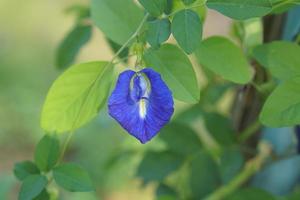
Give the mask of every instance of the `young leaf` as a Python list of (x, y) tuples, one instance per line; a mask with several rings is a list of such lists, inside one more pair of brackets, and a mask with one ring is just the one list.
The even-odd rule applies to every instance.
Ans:
[(173, 171), (174, 171), (179, 168), (182, 163), (182, 158), (176, 154), (169, 152), (147, 152), (140, 164), (137, 171), (137, 176), (143, 178), (144, 182), (147, 183), (151, 181), (161, 181)]
[(147, 39), (147, 40), (152, 47), (157, 47), (168, 39), (170, 35), (171, 31), (170, 29), (171, 25), (169, 19), (158, 19), (154, 21), (150, 21), (148, 24)]
[(272, 9), (272, 5), (269, 0), (246, 0), (248, 1), (242, 0), (207, 0), (207, 4), (208, 8), (216, 10), (229, 17), (238, 20), (243, 20), (256, 17), (261, 17), (269, 13)]
[(146, 10), (153, 16), (157, 16), (156, 17), (161, 15), (164, 11), (167, 5), (167, 0), (139, 0), (140, 3), (145, 9)]
[(288, 42), (279, 41), (277, 42), (273, 42), (268, 44), (264, 44), (257, 47), (253, 51), (253, 57), (262, 65), (271, 71), (272, 75), (282, 80), (288, 80), (296, 76), (300, 76), (300, 47), (296, 44)]
[(59, 46), (56, 55), (56, 66), (61, 69), (63, 69), (69, 67), (74, 61), (78, 53), (82, 47), (83, 46), (90, 40), (92, 33), (92, 29), (91, 25), (76, 25), (72, 30), (64, 39)]
[(26, 178), (31, 175), (37, 174), (41, 173), (40, 172), (36, 165), (31, 161), (21, 161), (23, 162), (19, 162), (14, 165), (14, 175), (21, 181), (22, 181)]
[(196, 77), (195, 72), (191, 63), (188, 58), (177, 46), (169, 44), (163, 44), (160, 49), (156, 50), (147, 50), (144, 56), (146, 63), (149, 67), (153, 68), (160, 73), (172, 91), (175, 98), (190, 103), (195, 103), (199, 100), (200, 92), (197, 81)]
[(229, 40), (225, 38), (217, 36), (215, 36), (207, 39), (202, 42), (196, 52), (196, 56), (199, 63), (204, 66), (208, 68), (225, 79), (237, 83), (241, 84), (245, 84), (249, 82), (253, 75), (253, 71), (242, 51), (242, 50)]
[(187, 9), (183, 9), (183, 10), (176, 13), (173, 19), (172, 24), (172, 33), (176, 40), (180, 46), (186, 53), (190, 54), (196, 49), (199, 44), (201, 40), (202, 34), (202, 24), (200, 19), (197, 13), (191, 10)]
[(87, 172), (79, 166), (74, 164), (68, 163), (67, 164), (63, 164), (58, 166), (53, 169), (53, 176), (56, 183), (60, 186), (67, 190), (74, 192), (84, 192), (93, 191), (94, 187), (92, 182)]
[(300, 120), (300, 77), (296, 77), (292, 79), (285, 82), (277, 87), (268, 98), (265, 103), (261, 112), (260, 117), (261, 122), (266, 125), (272, 127), (278, 127), (291, 126), (299, 124)]
[(31, 175), (27, 177), (22, 184), (19, 195), (19, 200), (31, 200), (38, 196), (43, 190), (47, 184), (47, 182), (48, 182), (46, 177), (41, 175)]
[(53, 168), (56, 163), (57, 163), (60, 153), (59, 140), (53, 135), (45, 135), (39, 142), (37, 145), (35, 152), (35, 162), (38, 167), (41, 171), (46, 171), (46, 172)]
[(98, 110), (103, 106), (108, 94), (112, 79), (113, 70), (113, 66), (106, 62), (90, 62), (72, 66), (59, 77), (54, 83), (49, 91), (45, 102), (43, 108), (41, 120), (41, 127), (49, 132), (61, 133), (77, 129), (88, 122), (98, 114)]
[(119, 44), (124, 44), (136, 30), (141, 21), (143, 17), (143, 13), (141, 9), (131, 0), (92, 0), (91, 5), (91, 13), (93, 22), (97, 25), (105, 35), (107, 37)]

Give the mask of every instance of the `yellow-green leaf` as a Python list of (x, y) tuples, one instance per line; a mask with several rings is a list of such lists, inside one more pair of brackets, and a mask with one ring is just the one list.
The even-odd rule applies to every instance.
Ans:
[(74, 130), (84, 125), (97, 115), (99, 110), (106, 100), (111, 83), (113, 71), (113, 66), (106, 62), (90, 62), (72, 66), (59, 77), (53, 84), (49, 91), (45, 102), (43, 108), (41, 120), (41, 124), (42, 128), (49, 132), (54, 132), (61, 133)]

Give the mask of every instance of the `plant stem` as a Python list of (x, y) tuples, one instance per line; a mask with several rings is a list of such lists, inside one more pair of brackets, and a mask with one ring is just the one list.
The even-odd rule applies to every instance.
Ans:
[[(116, 53), (112, 58), (108, 64), (106, 66), (113, 64), (114, 61), (125, 48), (129, 45), (131, 41), (136, 38), (144, 25), (149, 15), (148, 12), (144, 17), (134, 33), (131, 36), (122, 46)], [(59, 163), (63, 161), (64, 155), (68, 147), (75, 130), (71, 130), (68, 136), (63, 145), (59, 161)], [(98, 79), (97, 77), (96, 81)], [(76, 122), (77, 120), (74, 121)], [(81, 113), (80, 111), (79, 113)], [(77, 123), (73, 123), (75, 124)]]
[(259, 120), (257, 119), (254, 123), (247, 127), (244, 131), (240, 133), (240, 135), (238, 139), (239, 142), (243, 142), (245, 141), (255, 133), (261, 128), (261, 124)]
[(259, 145), (259, 154), (255, 157), (247, 162), (245, 165), (243, 170), (230, 182), (228, 184), (221, 187), (214, 192), (212, 194), (205, 198), (205, 200), (220, 200), (236, 191), (236, 190), (252, 177), (257, 171), (259, 171), (264, 164), (267, 159), (270, 155), (272, 150), (270, 145), (269, 144), (265, 142), (261, 142)]

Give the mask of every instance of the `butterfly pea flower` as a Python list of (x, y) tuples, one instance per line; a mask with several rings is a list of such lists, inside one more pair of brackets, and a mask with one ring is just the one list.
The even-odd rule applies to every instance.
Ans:
[(174, 111), (174, 104), (172, 94), (170, 90), (161, 77), (160, 74), (149, 68), (146, 68), (138, 72), (127, 70), (121, 73), (118, 78), (116, 85), (108, 101), (109, 114), (130, 134), (138, 139), (141, 143), (145, 143), (152, 139), (159, 132), (161, 128), (169, 122)]

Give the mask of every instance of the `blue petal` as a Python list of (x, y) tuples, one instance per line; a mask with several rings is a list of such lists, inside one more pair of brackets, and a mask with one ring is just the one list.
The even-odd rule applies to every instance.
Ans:
[(152, 139), (160, 130), (164, 125), (168, 123), (174, 111), (174, 104), (171, 92), (167, 86), (161, 78), (160, 74), (149, 68), (147, 68), (135, 73), (134, 71), (128, 70), (120, 74), (116, 86), (109, 99), (108, 105), (109, 109), (109, 113), (113, 118), (117, 120), (122, 127), (127, 130), (130, 134), (139, 139), (141, 143), (145, 143)]

